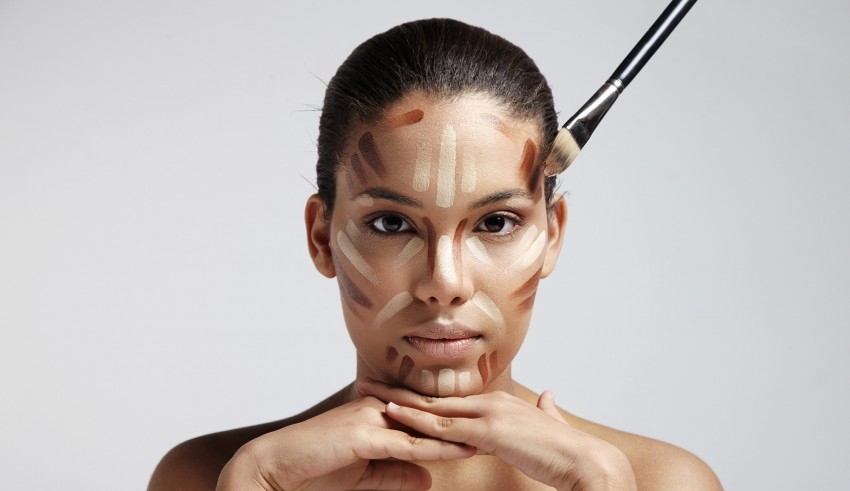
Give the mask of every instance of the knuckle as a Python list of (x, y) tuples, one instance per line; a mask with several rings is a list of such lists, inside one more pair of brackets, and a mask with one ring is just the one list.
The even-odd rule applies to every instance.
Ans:
[(441, 417), (436, 419), (435, 426), (440, 430), (446, 430), (450, 428), (454, 425), (455, 421), (453, 418)]

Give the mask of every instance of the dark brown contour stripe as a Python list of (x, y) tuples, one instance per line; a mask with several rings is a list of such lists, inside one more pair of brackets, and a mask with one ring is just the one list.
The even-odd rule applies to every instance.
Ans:
[(358, 143), (358, 147), (366, 162), (378, 176), (383, 177), (386, 175), (386, 170), (383, 165), (378, 152), (374, 137), (371, 132), (368, 131), (363, 134)]

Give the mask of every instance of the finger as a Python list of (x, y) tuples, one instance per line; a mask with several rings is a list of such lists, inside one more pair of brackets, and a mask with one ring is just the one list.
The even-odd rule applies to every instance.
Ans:
[(370, 462), (361, 478), (352, 489), (357, 490), (404, 490), (415, 491), (431, 489), (431, 475), (424, 467), (406, 461), (393, 461), (375, 460)]
[(370, 460), (394, 458), (407, 461), (420, 460), (451, 460), (467, 458), (475, 454), (476, 449), (462, 443), (412, 435), (403, 431), (389, 430), (366, 433), (360, 437), (353, 448), (354, 455), (357, 459)]
[(479, 418), (472, 419), (460, 417), (447, 417), (410, 407), (406, 407), (390, 402), (387, 406), (386, 410), (389, 417), (419, 432), (442, 441), (463, 443), (487, 452), (489, 448), (480, 448), (483, 439), (486, 435), (486, 423)]
[(371, 379), (363, 379), (358, 381), (357, 389), (360, 393), (367, 396), (372, 396), (386, 402), (392, 402), (400, 406), (416, 408), (445, 416), (471, 416), (481, 414), (481, 405), (475, 403), (475, 396), (461, 397), (446, 397), (442, 398), (424, 395), (402, 387), (396, 387)]
[(561, 414), (555, 403), (555, 394), (550, 390), (545, 390), (540, 396), (537, 403), (537, 407), (550, 416), (566, 424), (566, 421)]

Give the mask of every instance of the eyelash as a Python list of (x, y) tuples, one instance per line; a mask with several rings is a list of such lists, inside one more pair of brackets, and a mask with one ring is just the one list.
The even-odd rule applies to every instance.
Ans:
[[(524, 224), (522, 217), (514, 213), (506, 212), (496, 212), (487, 215), (480, 220), (476, 225), (473, 231), (481, 232), (493, 240), (510, 240)], [(415, 233), (416, 229), (411, 223), (409, 219), (398, 213), (384, 213), (376, 216), (374, 215), (365, 219), (365, 224), (370, 235), (385, 238), (391, 238), (392, 236), (404, 233)], [(489, 232), (485, 230), (479, 230), (487, 219), (494, 217), (501, 217), (514, 223), (509, 232), (500, 233), (496, 232)], [(389, 217), (394, 217), (399, 218), (403, 221), (402, 228), (406, 225), (409, 229), (392, 232), (382, 231), (377, 228), (376, 221)]]

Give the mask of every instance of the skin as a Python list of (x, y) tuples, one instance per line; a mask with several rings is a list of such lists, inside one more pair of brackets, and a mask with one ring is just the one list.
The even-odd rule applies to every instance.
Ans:
[(412, 94), (389, 107), (379, 122), (357, 128), (350, 135), (338, 174), (335, 209), (329, 214), (319, 196), (309, 198), (305, 213), (310, 254), (319, 272), (338, 281), (345, 322), (357, 353), (357, 375), (353, 384), (303, 414), (279, 422), (204, 437), (174, 449), (160, 464), (148, 489), (522, 489), (629, 490), (636, 489), (721, 489), (706, 464), (679, 448), (584, 421), (556, 407), (551, 391), (538, 395), (512, 380), (511, 363), (527, 335), (537, 283), (553, 271), (563, 240), (567, 206), (558, 198), (549, 207), (543, 197), (539, 129), (534, 122), (514, 119), (501, 105), (482, 95), (468, 94), (449, 101)]

